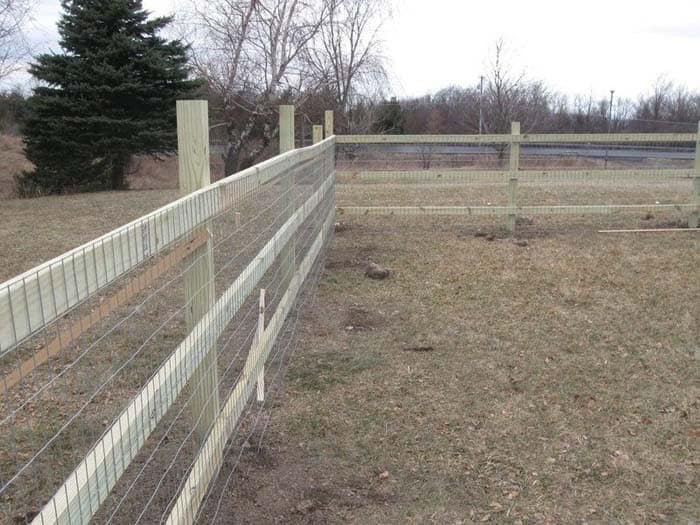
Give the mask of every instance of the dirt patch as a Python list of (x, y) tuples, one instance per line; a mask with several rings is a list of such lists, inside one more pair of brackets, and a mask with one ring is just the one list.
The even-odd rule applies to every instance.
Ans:
[(689, 227), (688, 219), (675, 219), (673, 220), (666, 220), (656, 221), (653, 226), (654, 228), (663, 229), (685, 229)]
[(401, 350), (411, 352), (420, 352), (418, 353), (432, 352), (435, 350), (433, 346), (421, 345), (417, 346), (409, 346), (405, 347)]
[(359, 246), (355, 245), (347, 246), (340, 250), (334, 251), (330, 254), (326, 262), (326, 269), (331, 270), (358, 268), (364, 269), (371, 260), (372, 256), (377, 252), (378, 246), (373, 243), (370, 243)]
[(342, 233), (348, 231), (349, 227), (347, 223), (342, 221), (341, 221), (334, 223), (334, 230), (336, 234)]
[(383, 313), (376, 311), (372, 311), (364, 307), (353, 305), (348, 308), (347, 316), (344, 320), (345, 330), (352, 331), (356, 331), (373, 330), (380, 327), (385, 323), (385, 319)]

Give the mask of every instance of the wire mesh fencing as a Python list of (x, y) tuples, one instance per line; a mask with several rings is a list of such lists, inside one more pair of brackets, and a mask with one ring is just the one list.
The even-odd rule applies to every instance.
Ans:
[(313, 282), (333, 227), (335, 204), (335, 142), (331, 138), (310, 147), (286, 153), (208, 186), (0, 285), (0, 522), (33, 523), (116, 523), (191, 522), (198, 515), (245, 413), (261, 411), (267, 392), (274, 388), (289, 351), (289, 320), (306, 283)]
[(516, 221), (526, 222), (537, 216), (573, 216), (605, 215), (624, 225), (624, 217), (654, 215), (662, 224), (694, 225), (698, 213), (700, 161), (697, 155), (698, 134), (694, 133), (601, 134), (521, 134), (516, 122), (511, 135), (470, 135), (338, 136), (338, 215), (464, 215), (476, 217), (505, 217), (506, 229), (513, 231)]

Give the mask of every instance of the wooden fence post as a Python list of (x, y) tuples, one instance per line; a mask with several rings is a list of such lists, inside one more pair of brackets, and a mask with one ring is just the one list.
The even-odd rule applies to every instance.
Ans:
[(688, 228), (698, 228), (700, 224), (700, 121), (698, 127), (695, 150), (694, 171), (695, 169), (693, 180), (693, 193), (692, 202), (695, 202), (696, 208), (691, 211), (688, 223)]
[[(265, 289), (260, 289), (259, 308), (259, 313), (257, 329), (255, 337), (256, 341), (253, 347), (256, 347), (262, 343), (264, 335), (265, 311)], [(257, 379), (257, 399), (260, 403), (264, 401), (264, 391), (265, 387), (264, 372), (265, 368), (263, 363)]]
[(280, 153), (284, 153), (295, 149), (294, 117), (294, 105), (281, 105), (279, 108), (279, 135)]
[(323, 139), (323, 134), (324, 130), (322, 125), (314, 125), (312, 129), (312, 144), (316, 144), (322, 141)]
[(517, 193), (520, 147), (520, 143), (515, 140), (520, 134), (520, 122), (512, 122), (511, 129), (512, 140), (510, 144), (509, 165), (510, 174), (508, 188), (508, 206), (511, 210), (507, 217), (507, 229), (510, 234), (514, 234), (516, 226), (517, 216), (515, 209), (517, 205)]
[[(183, 100), (176, 103), (178, 148), (178, 168), (180, 192), (183, 196), (210, 184), (208, 106), (207, 101), (195, 100)], [(186, 303), (185, 314), (187, 330), (192, 331), (198, 322), (213, 307), (215, 300), (213, 257), (213, 246), (210, 226), (206, 225), (202, 230), (208, 241), (186, 258), (184, 264), (189, 268), (184, 275), (185, 299)], [(196, 434), (201, 443), (205, 440), (209, 430), (218, 415), (219, 407), (217, 358), (216, 345), (200, 349), (204, 354), (203, 359), (192, 377), (191, 385), (194, 389), (192, 408), (192, 416), (196, 422)]]
[[(295, 128), (294, 119), (295, 107), (292, 105), (281, 105), (279, 108), (279, 132), (280, 154), (282, 154), (295, 149)], [(292, 216), (296, 210), (296, 206), (294, 172), (281, 174), (280, 191), (283, 193), (282, 200), (287, 211), (284, 215), (286, 220)], [(286, 270), (283, 270), (282, 281), (285, 282), (285, 286), (290, 283), (296, 266), (296, 236), (294, 234), (280, 254), (281, 261)]]
[(325, 110), (325, 138), (327, 138), (334, 135), (334, 114), (333, 110)]

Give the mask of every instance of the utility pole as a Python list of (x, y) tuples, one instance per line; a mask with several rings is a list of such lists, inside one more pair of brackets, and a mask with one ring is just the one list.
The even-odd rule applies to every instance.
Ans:
[(613, 99), (615, 91), (614, 89), (611, 89), (610, 92), (609, 116), (608, 125), (608, 132), (609, 134), (612, 130), (612, 117)]
[(480, 76), (479, 99), (479, 135), (483, 134), (482, 133), (483, 125), (482, 99), (483, 97), (483, 86), (484, 76), (482, 75)]

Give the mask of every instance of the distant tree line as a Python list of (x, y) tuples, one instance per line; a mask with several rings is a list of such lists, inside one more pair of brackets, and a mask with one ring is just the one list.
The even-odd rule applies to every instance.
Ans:
[(700, 91), (691, 91), (661, 76), (648, 91), (635, 100), (626, 97), (614, 99), (611, 112), (610, 98), (595, 99), (591, 96), (568, 97), (548, 88), (543, 81), (530, 79), (522, 73), (518, 73), (506, 62), (504, 42), (500, 41), (495, 44), (494, 53), (482, 87), (478, 85), (469, 87), (451, 86), (424, 97), (385, 100), (377, 104), (374, 132), (385, 133), (428, 134), (475, 134), (481, 129), (483, 133), (509, 133), (512, 121), (520, 121), (522, 132), (574, 132), (578, 133), (694, 131), (700, 118)]

